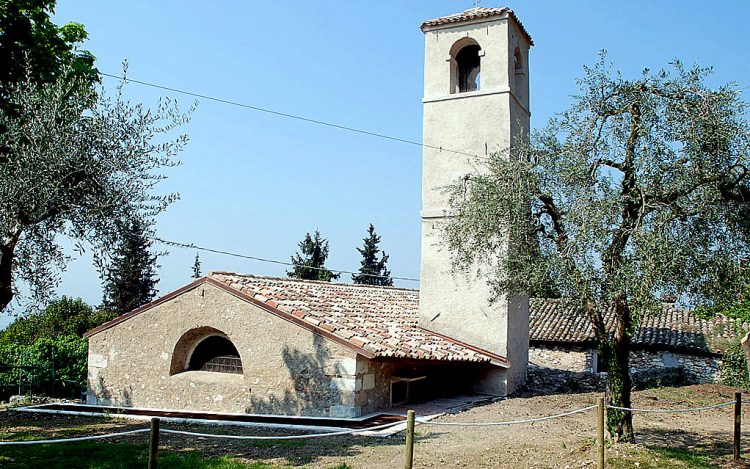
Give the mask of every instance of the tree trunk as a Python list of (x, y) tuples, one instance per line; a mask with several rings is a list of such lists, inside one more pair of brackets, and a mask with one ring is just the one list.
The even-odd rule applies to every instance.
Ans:
[(12, 278), (13, 246), (0, 245), (0, 312), (2, 312), (11, 301), (13, 297)]
[[(618, 323), (607, 359), (609, 368), (607, 382), (607, 404), (619, 407), (631, 408), (631, 392), (632, 384), (629, 369), (630, 336), (628, 332), (630, 328), (630, 316), (627, 306), (618, 306), (618, 310), (624, 307), (624, 310), (618, 311)], [(610, 433), (616, 441), (634, 443), (634, 437), (632, 419), (632, 412), (609, 408), (607, 408), (607, 426)]]

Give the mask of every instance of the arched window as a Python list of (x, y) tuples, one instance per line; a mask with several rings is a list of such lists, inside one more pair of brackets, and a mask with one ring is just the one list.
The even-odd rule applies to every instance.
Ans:
[(200, 342), (196, 347), (190, 357), (187, 370), (194, 370), (242, 374), (242, 366), (240, 356), (236, 348), (226, 337), (220, 336), (209, 336)]
[(473, 39), (468, 37), (464, 37), (455, 42), (450, 50), (451, 74), (451, 84), (450, 93), (458, 93), (476, 91), (480, 89), (480, 78), (482, 50), (478, 43)]
[(227, 373), (242, 374), (243, 370), (240, 353), (224, 332), (211, 327), (199, 327), (188, 331), (180, 337), (174, 349), (170, 371), (172, 375), (188, 371), (205, 371)]
[(458, 74), (458, 92), (462, 92), (475, 91), (480, 89), (480, 55), (479, 57), (480, 47), (477, 45), (469, 45), (462, 48), (456, 55), (456, 63)]

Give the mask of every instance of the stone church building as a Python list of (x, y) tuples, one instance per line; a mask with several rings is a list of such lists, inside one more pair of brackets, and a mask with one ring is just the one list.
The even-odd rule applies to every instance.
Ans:
[(505, 396), (524, 382), (528, 360), (529, 326), (529, 298), (507, 298), (489, 304), (490, 290), (484, 279), (470, 279), (451, 274), (450, 252), (440, 243), (439, 232), (451, 210), (440, 188), (473, 172), (476, 159), (508, 147), (513, 138), (528, 138), (529, 120), (528, 54), (533, 41), (513, 12), (506, 8), (478, 8), (424, 22), (420, 27), (425, 34), (422, 210), (421, 291), (264, 277), (216, 272), (89, 332), (89, 403), (147, 408), (340, 417), (357, 417), (406, 401), (469, 393)]

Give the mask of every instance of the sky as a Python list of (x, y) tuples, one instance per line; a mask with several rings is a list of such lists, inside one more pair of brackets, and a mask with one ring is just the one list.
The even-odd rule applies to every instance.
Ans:
[[(230, 0), (215, 2), (184, 0), (58, 0), (55, 23), (82, 22), (90, 36), (84, 47), (95, 55), (99, 71), (119, 75), (126, 59), (130, 78), (414, 141), (421, 141), (424, 40), (419, 25), (425, 20), (472, 8), (473, 0), (346, 1)], [(421, 147), (385, 140), (200, 99), (190, 122), (181, 129), (191, 139), (179, 158), (183, 165), (166, 170), (160, 193), (179, 192), (182, 197), (158, 218), (157, 235), (161, 238), (259, 257), (288, 261), (305, 233), (317, 229), (330, 241), (329, 268), (357, 271), (361, 255), (357, 252), (370, 222), (382, 237), (381, 246), (390, 256), (389, 266), (394, 276), (418, 277), (420, 245)], [(506, 4), (483, 0), (481, 7), (512, 7), (534, 40), (529, 59), (532, 128), (542, 128), (549, 118), (570, 106), (584, 64), (593, 64), (602, 48), (625, 76), (637, 76), (644, 68), (661, 69), (674, 59), (714, 67), (711, 85), (735, 81), (750, 97), (750, 42), (747, 38), (750, 4), (745, 0), (709, 2), (688, 0), (636, 1), (517, 0)], [(101, 281), (88, 253), (80, 257), (76, 256), (64, 272), (57, 293), (80, 298), (95, 306), (101, 303)], [(159, 290), (162, 295), (189, 282), (195, 251), (168, 247), (169, 254), (159, 258)], [(200, 252), (203, 271), (220, 270), (276, 276), (286, 275), (283, 266)], [(128, 99), (153, 107), (162, 96), (174, 97), (187, 109), (196, 99), (131, 83), (124, 88)], [(397, 286), (418, 288), (418, 282), (396, 281)], [(104, 89), (113, 90), (117, 81), (105, 77)], [(0, 328), (12, 318), (2, 313)]]

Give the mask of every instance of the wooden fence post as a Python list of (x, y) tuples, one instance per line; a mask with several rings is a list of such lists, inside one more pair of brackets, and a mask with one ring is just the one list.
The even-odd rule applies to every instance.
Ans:
[(741, 411), (742, 403), (741, 396), (742, 396), (740, 392), (735, 392), (734, 419), (734, 430), (733, 434), (734, 438), (734, 460), (740, 460), (741, 458), (740, 446), (741, 440)]
[(412, 469), (413, 463), (414, 430), (415, 424), (415, 410), (408, 410), (407, 415), (406, 440), (406, 450), (405, 469)]
[(605, 465), (605, 458), (604, 445), (605, 439), (604, 435), (605, 425), (605, 402), (603, 397), (599, 397), (597, 404), (597, 465), (598, 469), (604, 469)]
[(148, 469), (157, 469), (158, 461), (159, 430), (160, 422), (160, 418), (151, 418), (151, 426), (149, 440), (149, 450)]

